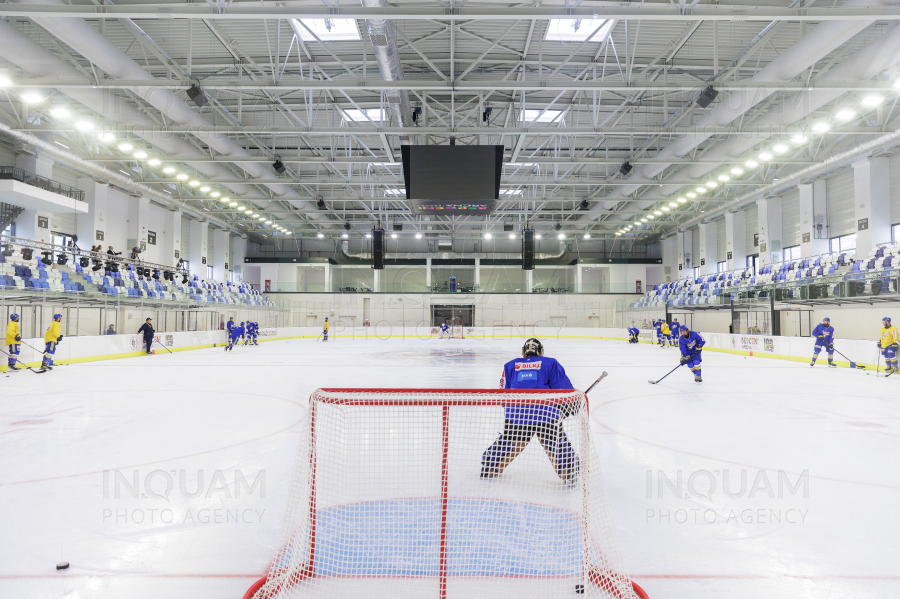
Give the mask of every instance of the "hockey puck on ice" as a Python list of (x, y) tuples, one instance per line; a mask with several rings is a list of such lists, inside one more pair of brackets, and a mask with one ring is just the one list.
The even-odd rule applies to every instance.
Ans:
[(584, 585), (582, 584), (578, 584), (575, 588), (575, 592), (578, 594), (584, 594)]
[(57, 563), (56, 568), (58, 570), (64, 570), (69, 568), (69, 562), (62, 562), (58, 564)]

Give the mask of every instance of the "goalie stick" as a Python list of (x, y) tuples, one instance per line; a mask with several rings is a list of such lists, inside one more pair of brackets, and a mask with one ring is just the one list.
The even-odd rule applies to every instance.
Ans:
[(171, 354), (173, 354), (173, 352), (167, 348), (166, 348), (164, 344), (154, 337), (152, 341), (151, 342), (151, 346), (153, 345), (153, 341), (157, 343), (167, 351)]
[(599, 378), (584, 392), (586, 396), (599, 382), (609, 374), (605, 371), (603, 371)]

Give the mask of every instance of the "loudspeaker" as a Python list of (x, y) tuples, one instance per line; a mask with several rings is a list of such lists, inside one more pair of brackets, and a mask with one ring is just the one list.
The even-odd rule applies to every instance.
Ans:
[(533, 229), (525, 229), (522, 233), (522, 266), (523, 270), (534, 270), (535, 242), (535, 234)]
[(373, 269), (384, 269), (384, 229), (375, 229), (373, 232)]

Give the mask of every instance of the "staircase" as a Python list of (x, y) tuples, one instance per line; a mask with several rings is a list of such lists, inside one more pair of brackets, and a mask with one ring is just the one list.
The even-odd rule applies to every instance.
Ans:
[(24, 210), (24, 208), (0, 202), (0, 232), (4, 231)]

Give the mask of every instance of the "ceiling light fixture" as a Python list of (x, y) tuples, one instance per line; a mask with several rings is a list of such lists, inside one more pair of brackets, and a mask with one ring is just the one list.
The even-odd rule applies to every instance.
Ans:
[(678, 198), (677, 201), (679, 204), (683, 204), (687, 202), (688, 201), (684, 198)]
[(724, 183), (730, 180), (730, 178), (729, 176), (725, 174), (722, 174), (718, 176), (718, 180)]
[(175, 172), (176, 170), (174, 167), (168, 166), (164, 168), (163, 171), (166, 174), (171, 174)]
[(561, 233), (559, 234), (558, 235), (558, 239), (563, 240), (565, 238), (565, 234)]
[(189, 182), (188, 185), (192, 187), (199, 187), (200, 183), (199, 181), (193, 180)]
[(131, 144), (127, 142), (122, 143), (118, 145), (118, 150), (127, 153), (131, 152), (134, 148)]
[(807, 138), (805, 136), (801, 135), (795, 135), (791, 137), (791, 142), (795, 145), (801, 145), (807, 142)]
[(812, 128), (814, 132), (820, 133), (824, 133), (830, 130), (832, 126), (827, 122), (821, 121), (814, 124)]
[(869, 108), (873, 108), (881, 105), (884, 99), (881, 95), (876, 94), (872, 94), (867, 96), (862, 99), (862, 105)]
[(734, 167), (730, 171), (732, 175), (739, 176), (743, 174), (744, 173), (743, 169), (742, 169), (738, 167)]
[(138, 150), (133, 153), (134, 157), (140, 160), (147, 159), (148, 155), (145, 151), (141, 150)]
[(160, 165), (161, 163), (160, 159), (153, 158), (149, 160), (148, 161), (148, 165), (151, 166), (155, 167)]
[(772, 149), (773, 153), (777, 155), (781, 155), (787, 152), (789, 148), (786, 144), (780, 143), (775, 145)]
[(835, 118), (841, 122), (845, 122), (849, 121), (855, 117), (856, 115), (855, 111), (845, 108), (840, 110), (835, 114)]
[(662, 216), (662, 212), (658, 210), (657, 210), (653, 213), (657, 216)]
[(492, 234), (488, 232), (484, 234), (484, 238), (486, 239), (490, 239), (492, 238)]
[(324, 238), (324, 234), (322, 233), (318, 233), (317, 236), (319, 238)]
[(57, 118), (65, 118), (70, 116), (70, 112), (67, 108), (63, 107), (55, 107), (50, 110), (51, 115)]
[(187, 175), (183, 173), (182, 174), (178, 174), (176, 177), (177, 180), (183, 181), (188, 179), (188, 175)]
[(749, 168), (755, 168), (760, 164), (756, 161), (751, 159), (745, 162), (745, 166)]
[(667, 212), (671, 211), (671, 208), (667, 207), (669, 206), (665, 206), (661, 208), (663, 212)]
[(772, 160), (773, 156), (771, 153), (765, 151), (760, 153), (758, 157), (761, 162), (767, 162), (771, 160)]
[(20, 98), (27, 104), (37, 104), (42, 103), (44, 99), (41, 95), (34, 92), (25, 92)]
[(686, 194), (690, 199), (696, 198), (697, 194), (693, 192), (689, 192)]
[(716, 188), (719, 185), (714, 181), (709, 181), (706, 183), (706, 187), (710, 189)]
[(205, 187), (201, 187), (200, 190), (201, 192), (206, 193), (210, 191), (210, 188), (207, 186), (203, 186)]
[(674, 202), (670, 202), (669, 205), (669, 207), (673, 208), (677, 208), (678, 206), (678, 204)]

